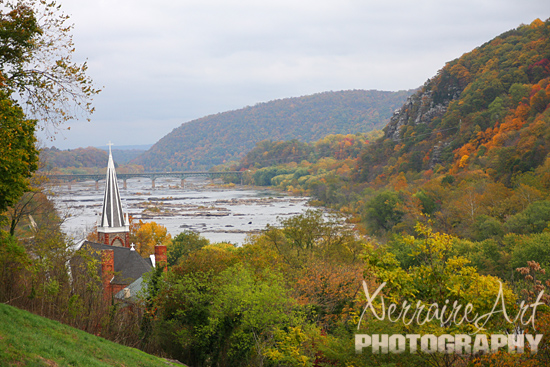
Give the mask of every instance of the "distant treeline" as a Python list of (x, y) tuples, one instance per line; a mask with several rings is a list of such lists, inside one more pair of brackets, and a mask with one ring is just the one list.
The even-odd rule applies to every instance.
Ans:
[[(60, 150), (55, 147), (50, 148), (43, 148), (40, 152), (41, 170), (50, 172), (79, 174), (80, 173), (92, 173), (103, 172), (107, 165), (108, 159), (108, 152), (104, 150), (93, 147), (71, 149), (67, 150)], [(127, 165), (130, 160), (143, 153), (143, 151), (137, 150), (119, 150), (113, 149), (112, 152), (114, 161), (116, 166), (123, 165), (120, 170), (139, 170), (139, 167)]]

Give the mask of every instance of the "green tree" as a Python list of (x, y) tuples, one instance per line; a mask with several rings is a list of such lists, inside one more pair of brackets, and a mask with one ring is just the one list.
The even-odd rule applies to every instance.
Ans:
[(179, 260), (179, 259), (188, 255), (193, 252), (202, 248), (209, 245), (209, 241), (198, 233), (188, 230), (187, 230), (174, 237), (171, 243), (167, 249), (167, 257), (168, 265), (171, 266), (175, 265)]
[(400, 202), (399, 196), (397, 193), (390, 191), (385, 191), (378, 194), (370, 200), (367, 203), (365, 207), (365, 221), (368, 227), (376, 231), (382, 230), (385, 231), (390, 231), (395, 224), (399, 223), (404, 214), (398, 209), (398, 205)]
[(273, 248), (281, 257), (286, 264), (292, 267), (299, 268), (307, 267), (308, 262), (322, 259), (330, 261), (341, 262), (346, 264), (357, 262), (362, 249), (362, 245), (353, 232), (344, 226), (341, 218), (335, 215), (327, 215), (319, 210), (308, 210), (303, 213), (280, 221), (281, 228), (268, 226), (263, 238), (269, 247)]
[(528, 85), (521, 84), (519, 83), (515, 83), (510, 87), (509, 92), (509, 93), (512, 99), (513, 105), (516, 106), (524, 99), (522, 98), (528, 97), (530, 89)]
[(14, 281), (17, 277), (27, 261), (27, 255), (23, 246), (21, 246), (13, 236), (4, 231), (0, 230), (0, 301), (5, 302), (12, 298), (17, 291), (16, 283)]
[[(17, 5), (7, 3), (5, 8), (0, 14), (0, 38), (2, 41), (0, 45), (0, 59), (2, 68), (10, 70), (10, 74), (15, 76), (19, 65), (25, 60), (29, 52), (34, 46), (34, 41), (36, 36), (41, 33), (40, 27), (32, 9), (25, 5), (21, 4)], [(2, 6), (4, 6), (4, 1), (1, 2)]]
[(437, 207), (435, 202), (433, 198), (428, 194), (424, 191), (420, 190), (412, 196), (420, 200), (422, 207), (422, 212), (429, 215), (433, 214)]
[(546, 93), (546, 91), (541, 89), (531, 98), (530, 103), (533, 109), (538, 113), (542, 113), (547, 107), (550, 101), (549, 97)]
[(0, 89), (0, 201), (0, 213), (5, 212), (8, 207), (14, 205), (23, 194), (23, 193), (29, 189), (29, 179), (32, 174), (37, 168), (38, 152), (35, 146), (36, 139), (34, 135), (36, 124), (35, 120), (26, 119), (21, 108), (8, 98), (5, 92)]
[(489, 238), (497, 237), (501, 237), (504, 233), (503, 225), (496, 219), (490, 216), (486, 215), (481, 215), (476, 217), (474, 223), (473, 223), (475, 239), (482, 241)]
[(550, 201), (543, 200), (541, 201), (537, 201), (529, 204), (525, 210), (511, 217), (507, 220), (506, 225), (511, 232), (527, 234), (528, 233), (540, 233), (546, 228), (547, 228), (550, 222)]
[[(546, 271), (550, 271), (550, 233), (546, 232), (542, 233), (527, 235), (508, 234), (505, 238), (505, 243), (511, 244), (512, 252), (510, 261), (513, 268), (516, 268), (524, 266), (530, 261), (537, 261)], [(541, 275), (541, 279), (546, 280), (550, 278), (547, 274)]]
[(168, 272), (162, 282), (158, 283), (158, 294), (150, 308), (159, 311), (152, 320), (152, 334), (171, 356), (192, 366), (242, 366), (261, 365), (263, 350), (273, 343), (273, 334), (277, 328), (284, 328), (299, 322), (297, 302), (290, 297), (283, 276), (270, 269), (263, 269), (256, 271), (239, 262), (236, 256), (237, 249), (227, 246), (214, 245), (205, 247), (192, 253), (188, 257), (184, 258)]

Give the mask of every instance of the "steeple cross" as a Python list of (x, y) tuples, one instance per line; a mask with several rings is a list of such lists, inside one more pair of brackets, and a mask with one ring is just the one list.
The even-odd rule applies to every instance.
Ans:
[(111, 146), (115, 145), (109, 141), (110, 142), (106, 145), (109, 147), (109, 152), (111, 155)]

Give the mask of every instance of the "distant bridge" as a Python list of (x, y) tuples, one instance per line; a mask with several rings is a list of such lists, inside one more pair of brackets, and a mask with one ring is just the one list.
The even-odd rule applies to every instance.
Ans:
[[(147, 178), (151, 179), (153, 188), (155, 188), (155, 181), (157, 178), (164, 177), (179, 178), (181, 181), (181, 186), (184, 187), (184, 179), (192, 177), (204, 177), (212, 179), (228, 176), (238, 176), (241, 180), (242, 185), (242, 172), (238, 171), (212, 172), (204, 171), (186, 171), (184, 172), (153, 172), (131, 173), (117, 173), (117, 179), (123, 180), (124, 189), (127, 189), (127, 180), (133, 178)], [(95, 181), (97, 190), (99, 187), (99, 181), (104, 180), (106, 176), (104, 174), (47, 174), (43, 176), (52, 181), (62, 181), (66, 182), (83, 181)]]

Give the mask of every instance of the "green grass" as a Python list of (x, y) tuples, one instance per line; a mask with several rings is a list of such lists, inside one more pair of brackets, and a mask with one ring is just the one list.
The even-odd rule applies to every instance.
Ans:
[(26, 366), (30, 367), (79, 366), (87, 367), (102, 366), (118, 366), (123, 367), (174, 366), (165, 360), (145, 353), (137, 349), (126, 347), (62, 324), (4, 304), (0, 304), (0, 366)]

